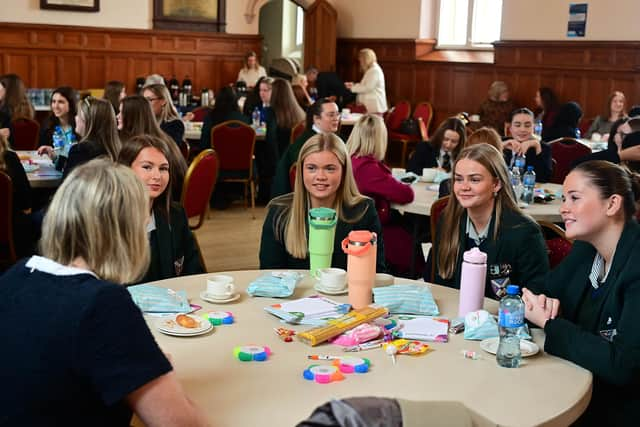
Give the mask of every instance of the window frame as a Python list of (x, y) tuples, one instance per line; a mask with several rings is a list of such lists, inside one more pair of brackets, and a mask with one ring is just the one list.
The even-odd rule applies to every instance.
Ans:
[[(441, 21), (440, 17), (441, 13), (441, 6), (443, 1), (450, 1), (448, 0), (440, 0), (436, 3), (438, 8), (437, 13), (438, 15), (436, 25), (436, 44), (435, 48), (441, 50), (453, 50), (476, 51), (493, 51), (494, 47), (493, 44), (479, 43), (472, 43), (471, 39), (473, 27), (473, 12), (476, 0), (468, 0), (467, 22), (466, 31), (466, 43), (463, 45), (459, 45), (441, 44), (439, 38)], [(502, 25), (502, 10), (501, 12), (501, 27)], [(495, 40), (500, 42), (500, 39)]]

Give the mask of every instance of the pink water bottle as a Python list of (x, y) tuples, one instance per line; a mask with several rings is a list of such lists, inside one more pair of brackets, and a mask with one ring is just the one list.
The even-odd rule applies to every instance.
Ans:
[(347, 237), (342, 241), (342, 249), (348, 255), (347, 264), (348, 295), (349, 303), (354, 309), (359, 309), (367, 306), (372, 303), (372, 290), (375, 280), (377, 252), (377, 236), (375, 232), (371, 232), (364, 230), (359, 230), (355, 231), (351, 231)]
[(475, 247), (463, 253), (463, 260), (461, 276), (459, 302), (459, 309), (458, 316), (463, 317), (470, 312), (480, 310), (483, 306), (483, 302), (485, 290), (485, 286), (487, 265), (486, 266), (487, 255)]

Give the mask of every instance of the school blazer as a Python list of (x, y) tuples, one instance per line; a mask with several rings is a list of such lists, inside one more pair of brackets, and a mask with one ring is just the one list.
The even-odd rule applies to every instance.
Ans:
[(588, 278), (596, 252), (595, 248), (588, 243), (576, 241), (571, 252), (564, 261), (545, 278), (544, 289), (546, 294), (560, 300), (560, 316), (547, 322), (544, 329), (546, 334), (545, 351), (575, 363), (592, 372), (594, 376), (594, 386), (591, 404), (606, 413), (606, 425), (637, 425), (637, 409), (640, 404), (640, 395), (637, 390), (640, 383), (640, 329), (638, 313), (640, 309), (640, 236), (640, 227), (635, 220), (631, 220), (625, 226), (617, 246), (611, 267), (605, 283), (599, 287), (598, 308), (589, 325), (576, 324), (578, 310), (584, 298), (591, 298), (592, 288)]

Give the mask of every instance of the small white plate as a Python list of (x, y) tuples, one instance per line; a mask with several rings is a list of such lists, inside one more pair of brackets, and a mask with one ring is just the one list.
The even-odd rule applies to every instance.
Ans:
[(222, 304), (231, 302), (235, 301), (240, 298), (240, 293), (235, 293), (229, 297), (220, 299), (213, 296), (209, 294), (205, 291), (204, 291), (200, 293), (200, 298), (205, 301), (208, 302), (216, 304)]
[(343, 288), (345, 289), (339, 290), (331, 290), (324, 288), (321, 284), (317, 283), (318, 284), (314, 285), (314, 289), (319, 292), (330, 295), (343, 295), (348, 293), (348, 287)]
[(198, 322), (199, 326), (195, 328), (186, 328), (178, 324), (175, 320), (175, 316), (160, 318), (155, 321), (155, 327), (161, 332), (165, 334), (177, 336), (191, 336), (200, 335), (209, 332), (214, 326), (208, 321), (198, 317), (189, 315), (190, 317)]
[[(520, 340), (520, 346), (522, 357), (527, 357), (535, 355), (539, 352), (539, 346), (535, 343), (531, 341), (524, 340)], [(484, 340), (480, 342), (480, 348), (485, 351), (491, 354), (496, 354), (498, 349), (499, 341), (499, 337), (492, 337)]]

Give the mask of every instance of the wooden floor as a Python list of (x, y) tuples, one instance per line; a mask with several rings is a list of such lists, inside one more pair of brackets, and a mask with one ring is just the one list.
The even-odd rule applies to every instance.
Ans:
[(218, 210), (212, 209), (201, 228), (195, 231), (208, 272), (257, 269), (259, 268), (258, 256), (262, 226), (266, 212), (265, 207), (255, 207), (256, 219), (252, 219), (251, 210), (244, 208), (242, 204), (234, 204), (225, 210)]

